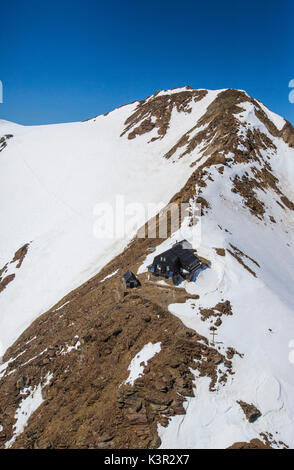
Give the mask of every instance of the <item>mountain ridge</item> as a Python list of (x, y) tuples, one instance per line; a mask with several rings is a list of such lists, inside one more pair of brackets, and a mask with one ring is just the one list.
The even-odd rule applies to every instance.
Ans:
[[(13, 279), (0, 294), (6, 296), (2, 305), (3, 311), (11, 310), (14, 282), (22, 294), (28, 287), (21, 274), (26, 265), (34, 272), (37, 262), (42, 263), (39, 272), (48, 286), (60, 269), (59, 281), (69, 273), (61, 267), (69, 262), (79, 275), (75, 287), (71, 280), (55, 291), (46, 304), (51, 303), (43, 315), (35, 315), (42, 304), (46, 310), (41, 283), (32, 278), (40, 299), (27, 301), (27, 320), (14, 316), (13, 320), (19, 323), (15, 343), (12, 334), (0, 368), (1, 425), (0, 442), (3, 447), (157, 448), (224, 447), (239, 446), (294, 447), (291, 435), (294, 412), (290, 399), (293, 387), (287, 349), (293, 321), (291, 313), (293, 306), (290, 287), (293, 281), (293, 191), (290, 178), (294, 173), (293, 129), (290, 123), (279, 119), (245, 92), (238, 90), (186, 90), (179, 93), (176, 89), (172, 94), (157, 94), (86, 122), (66, 125), (55, 134), (55, 128), (43, 129), (26, 143), (26, 135), (10, 138), (0, 157), (7, 155), (15, 147), (38, 180), (37, 195), (42, 182), (54, 187), (54, 201), (69, 203), (74, 210), (82, 213), (87, 223), (81, 232), (76, 229), (77, 221), (63, 209), (42, 228), (46, 236), (27, 230), (23, 244), (32, 241)], [(114, 187), (114, 193), (127, 186), (131, 201), (141, 196), (141, 203), (152, 201), (200, 203), (202, 207), (200, 244), (194, 247), (199, 255), (211, 262), (211, 268), (202, 272), (195, 283), (187, 283), (177, 288), (148, 279), (147, 266), (154, 255), (169, 247), (181, 234), (169, 232), (167, 239), (135, 238), (132, 232), (127, 240), (104, 244), (99, 252), (92, 241), (82, 265), (78, 260), (86, 255), (77, 251), (90, 241), (84, 234), (91, 229), (88, 205), (101, 200), (107, 184)], [(128, 365), (150, 342), (161, 345), (160, 351), (146, 362), (142, 375), (131, 385), (127, 383)], [(55, 183), (56, 171), (47, 179), (37, 158), (28, 155), (42, 151), (51, 166), (60, 164), (69, 172)], [(120, 278), (128, 268), (139, 275), (142, 287), (131, 292), (122, 290)], [(53, 225), (57, 237), (76, 243), (66, 257), (65, 243), (59, 246), (58, 257), (46, 259), (46, 251), (57, 249), (58, 243), (51, 235)], [(109, 180), (100, 193), (91, 189), (96, 179), (89, 177), (95, 171), (100, 184), (106, 175)], [(246, 413), (252, 405), (261, 415), (253, 422), (247, 421)], [(79, 274), (94, 258), (95, 253), (94, 277), (86, 269), (86, 279)], [(181, 221), (192, 241), (195, 228), (186, 219)], [(74, 173), (89, 167), (83, 185)], [(83, 187), (80, 198), (69, 191), (72, 179), (74, 188)], [(97, 173), (96, 161), (113, 159)], [(21, 247), (11, 244), (10, 257)], [(24, 426), (19, 418), (23, 409), (26, 417)], [(213, 331), (217, 333), (220, 343), (210, 338)], [(86, 160), (75, 166), (81, 152)], [(44, 137), (51, 153), (46, 154), (43, 142)], [(0, 259), (7, 264), (8, 249)], [(60, 154), (52, 161), (53, 149)], [(114, 202), (110, 191), (105, 199)], [(63, 230), (57, 229), (64, 216)], [(112, 180), (113, 172), (119, 173), (119, 178)], [(63, 145), (69, 137), (70, 149)], [(83, 198), (87, 191), (92, 197)]]

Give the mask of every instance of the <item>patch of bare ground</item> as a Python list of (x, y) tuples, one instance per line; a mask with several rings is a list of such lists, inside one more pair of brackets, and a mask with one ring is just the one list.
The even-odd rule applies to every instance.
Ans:
[(28, 251), (29, 246), (30, 244), (28, 243), (24, 245), (18, 250), (17, 250), (11, 262), (13, 263), (17, 261), (18, 262), (16, 266), (16, 268), (20, 268)]
[(272, 449), (274, 448), (270, 445), (266, 444), (261, 440), (257, 438), (255, 438), (247, 442), (237, 442), (227, 448), (230, 449)]
[(230, 245), (235, 252), (242, 257), (244, 257), (251, 261), (253, 263), (258, 267), (260, 268), (260, 266), (258, 262), (251, 257), (246, 254), (243, 252), (238, 248), (232, 244), (230, 242)]
[(214, 248), (215, 252), (216, 250), (217, 255), (224, 257), (226, 254), (226, 252), (224, 248)]
[[(200, 151), (201, 155), (197, 160), (192, 162), (190, 166), (199, 165), (188, 180), (184, 187), (173, 197), (172, 202), (187, 202), (197, 194), (196, 202), (201, 204), (201, 215), (205, 215), (210, 208), (210, 204), (203, 194), (207, 185), (211, 179), (210, 168), (214, 166), (219, 170), (220, 174), (224, 174), (224, 169), (233, 165), (251, 162), (251, 176), (246, 172), (240, 175), (236, 175), (232, 181), (232, 192), (239, 194), (252, 214), (262, 221), (268, 209), (258, 195), (258, 191), (266, 192), (270, 189), (276, 192), (280, 200), (279, 204), (284, 208), (293, 209), (294, 205), (282, 192), (278, 180), (274, 175), (266, 156), (276, 154), (276, 146), (270, 138), (259, 130), (251, 130), (238, 120), (238, 113), (243, 112), (242, 103), (250, 101), (255, 105), (255, 112), (259, 111), (259, 117), (271, 131), (272, 135), (276, 136), (279, 131), (271, 126), (268, 119), (256, 100), (252, 100), (245, 92), (234, 90), (225, 90), (209, 105), (206, 112), (193, 128), (186, 133), (164, 157), (171, 158), (179, 148), (183, 149), (178, 158), (190, 153), (193, 158), (193, 152), (198, 146), (198, 156)], [(275, 224), (273, 216), (269, 214), (269, 220)], [(244, 134), (239, 134), (242, 127)], [(195, 133), (199, 127), (199, 132)]]
[[(240, 194), (244, 200), (245, 204), (250, 210), (251, 213), (260, 219), (263, 218), (265, 211), (264, 203), (258, 199), (256, 189), (265, 192), (270, 188), (275, 191), (280, 198), (281, 202), (289, 209), (294, 210), (294, 203), (288, 199), (282, 192), (279, 186), (278, 178), (273, 175), (271, 165), (267, 162), (263, 162), (263, 168), (259, 169), (253, 165), (251, 169), (253, 174), (253, 178), (243, 173), (242, 177), (236, 175), (233, 181), (233, 185), (232, 192)], [(271, 220), (274, 221), (272, 216), (270, 216)]]
[(225, 302), (220, 302), (213, 307), (211, 308), (199, 308), (200, 316), (201, 314), (201, 320), (204, 321), (213, 317), (217, 320), (215, 322), (214, 325), (215, 327), (219, 327), (222, 323), (221, 317), (224, 315), (229, 316), (233, 314), (231, 305), (230, 301), (223, 301)]
[(11, 134), (7, 134), (5, 135), (0, 138), (0, 152), (2, 152), (7, 146), (7, 141), (14, 136)]
[[(273, 174), (271, 166), (267, 160), (268, 156), (276, 153), (277, 149), (271, 138), (258, 129), (248, 129), (245, 124), (240, 122), (238, 116), (243, 110), (242, 103), (249, 102), (253, 104), (256, 115), (265, 125), (267, 129), (273, 137), (283, 137), (287, 134), (287, 143), (294, 140), (294, 130), (289, 123), (285, 124), (285, 131), (279, 131), (269, 119), (257, 101), (251, 98), (244, 92), (236, 90), (225, 90), (219, 94), (215, 100), (209, 105), (206, 112), (199, 120), (194, 127), (184, 134), (174, 146), (164, 156), (169, 159), (181, 148), (180, 158), (190, 153), (193, 158), (193, 152), (197, 147), (202, 156), (197, 160), (192, 162), (191, 167), (202, 160), (197, 176), (199, 193), (210, 178), (208, 170), (212, 165), (217, 167), (220, 174), (224, 173), (225, 166), (252, 162), (252, 169), (253, 177), (246, 174), (234, 176), (232, 192), (240, 194), (252, 214), (262, 220), (266, 211), (264, 204), (257, 195), (257, 190), (265, 191), (270, 188), (274, 190), (289, 209), (293, 209), (294, 205), (281, 191), (278, 180)], [(270, 220), (274, 222), (272, 215)], [(260, 165), (258, 169), (256, 164)]]
[(282, 197), (281, 195), (281, 201), (288, 209), (293, 210), (294, 210), (294, 203), (288, 199), (284, 194)]
[(191, 102), (199, 101), (207, 94), (207, 90), (199, 90), (187, 89), (187, 90), (172, 94), (158, 95), (157, 93), (143, 101), (139, 102), (134, 113), (125, 121), (125, 128), (121, 135), (128, 133), (128, 139), (133, 139), (137, 136), (150, 132), (155, 128), (157, 129), (158, 137), (151, 139), (151, 141), (161, 138), (165, 135), (169, 127), (172, 112), (174, 108), (179, 112), (192, 113)]
[[(209, 308), (199, 308), (200, 317), (203, 322), (209, 320), (214, 325), (210, 327), (210, 331), (216, 331), (218, 327), (222, 326), (222, 315), (229, 316), (233, 315), (232, 307), (230, 301), (222, 301), (217, 304), (213, 307)], [(229, 347), (227, 350), (226, 355), (228, 359), (232, 359), (236, 353), (240, 358), (244, 356), (233, 348)]]
[(193, 199), (197, 204), (201, 204), (201, 214), (202, 216), (206, 214), (210, 208), (210, 203), (201, 195), (203, 189), (207, 187), (207, 183), (206, 181), (209, 175), (209, 167), (216, 164), (215, 159), (212, 157), (207, 159), (204, 163), (197, 168), (189, 178), (186, 183), (179, 192), (174, 195), (170, 202), (179, 204), (184, 203), (188, 203)]
[(249, 404), (241, 400), (237, 401), (245, 415), (247, 420), (251, 423), (255, 422), (261, 415), (261, 413), (253, 404)]
[(247, 265), (242, 258), (244, 258), (244, 257), (252, 262), (258, 267), (260, 267), (260, 265), (253, 259), (244, 253), (239, 249), (233, 245), (231, 243), (230, 245), (232, 249), (227, 248), (227, 251), (251, 274), (255, 277), (257, 277), (256, 273), (249, 267)]
[(237, 442), (227, 448), (230, 449), (277, 449), (275, 448), (283, 449), (287, 449), (290, 447), (282, 441), (280, 440), (275, 440), (272, 433), (264, 432), (259, 434), (260, 438), (255, 438), (251, 440), (248, 442)]
[(288, 121), (286, 119), (286, 122), (284, 126), (280, 132), (280, 137), (282, 137), (285, 142), (291, 147), (293, 148), (294, 146), (294, 130), (292, 124)]
[(243, 199), (245, 204), (249, 209), (251, 213), (260, 219), (262, 219), (265, 212), (264, 203), (256, 198), (256, 193), (254, 189), (256, 187), (255, 180), (251, 179), (245, 175), (240, 178), (237, 174), (233, 181), (233, 185), (232, 192), (240, 194)]
[(10, 274), (3, 278), (1, 276), (0, 281), (0, 293), (6, 288), (8, 284), (14, 280), (15, 276), (15, 274)]
[(244, 357), (244, 354), (240, 353), (235, 349), (231, 347), (230, 347), (228, 348), (227, 349), (226, 354), (229, 359), (231, 359), (236, 355), (237, 355), (241, 358)]
[(274, 439), (274, 437), (272, 433), (268, 432), (261, 432), (260, 435), (266, 445), (270, 446), (274, 446), (273, 445), (280, 448), (287, 449), (290, 447), (282, 441)]
[(18, 249), (14, 255), (13, 259), (8, 263), (6, 263), (4, 267), (0, 270), (0, 293), (6, 288), (8, 284), (14, 280), (15, 276), (15, 274), (10, 274), (6, 276), (5, 275), (8, 270), (8, 268), (9, 264), (17, 262), (16, 268), (18, 269), (20, 268), (27, 253), (29, 247), (29, 243), (22, 246), (19, 250)]

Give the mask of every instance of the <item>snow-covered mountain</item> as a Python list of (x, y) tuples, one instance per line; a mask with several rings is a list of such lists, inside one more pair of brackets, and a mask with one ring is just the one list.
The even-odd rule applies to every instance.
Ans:
[[(0, 371), (0, 444), (4, 447), (113, 447), (210, 448), (236, 446), (294, 447), (293, 365), (291, 350), (294, 345), (293, 285), (294, 277), (293, 227), (294, 221), (294, 131), (292, 125), (241, 90), (196, 90), (186, 87), (158, 92), (142, 101), (121, 107), (108, 114), (80, 123), (27, 127), (0, 121), (1, 214), (0, 285), (0, 355), (4, 356)], [(115, 204), (117, 195), (124, 195), (126, 203), (202, 203), (201, 243), (194, 247), (200, 257), (210, 261), (210, 268), (202, 272), (194, 283), (185, 282), (179, 287), (147, 279), (146, 270), (155, 255), (169, 248), (180, 235), (177, 231), (164, 240), (134, 238), (136, 230), (129, 229), (128, 237), (98, 240), (94, 235), (97, 203)], [(127, 295), (120, 293), (120, 278), (128, 268), (137, 273), (143, 286)], [(195, 228), (184, 219), (186, 238), (193, 243)], [(143, 225), (150, 215), (139, 219)]]
[[(12, 260), (16, 251), (25, 244), (32, 242), (26, 259), (14, 280), (2, 293), (0, 310), (6, 313), (1, 315), (0, 338), (0, 356), (29, 324), (66, 294), (96, 273), (111, 259), (125, 247), (126, 241), (98, 240), (93, 235), (95, 205), (100, 202), (109, 202), (114, 204), (116, 195), (124, 195), (127, 203), (132, 201), (147, 203), (167, 202), (183, 185), (192, 172), (189, 156), (175, 164), (163, 157), (194, 124), (217, 95), (218, 91), (211, 91), (198, 103), (190, 103), (194, 113), (186, 114), (173, 109), (170, 124), (166, 137), (149, 144), (151, 138), (157, 135), (157, 129), (130, 141), (127, 136), (120, 136), (126, 127), (125, 120), (135, 112), (139, 102), (122, 107), (108, 114), (82, 123), (27, 127), (0, 121), (0, 136), (12, 135), (1, 155), (1, 189), (2, 241), (0, 251), (0, 267)], [(192, 92), (186, 92), (186, 99), (190, 100)], [(173, 183), (167, 186), (166, 179)]]

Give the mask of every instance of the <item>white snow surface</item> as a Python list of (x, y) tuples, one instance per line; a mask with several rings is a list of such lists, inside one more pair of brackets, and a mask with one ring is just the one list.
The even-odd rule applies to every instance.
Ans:
[(161, 351), (161, 341), (154, 344), (150, 342), (144, 346), (140, 352), (133, 358), (128, 368), (129, 372), (130, 370), (129, 376), (124, 383), (133, 385), (137, 378), (143, 375), (144, 366), (146, 366), (149, 360), (153, 358), (157, 354)]
[(116, 274), (117, 274), (118, 270), (117, 270), (112, 273), (106, 276), (100, 281), (101, 283), (108, 279), (112, 277)]
[(11, 439), (5, 443), (5, 448), (10, 448), (16, 439), (24, 430), (30, 417), (37, 409), (41, 405), (44, 400), (42, 396), (42, 389), (49, 384), (53, 376), (52, 374), (48, 373), (43, 382), (35, 387), (27, 387), (23, 389), (21, 393), (27, 395), (22, 400), (15, 414), (16, 423), (14, 425), (14, 431), (13, 435)]

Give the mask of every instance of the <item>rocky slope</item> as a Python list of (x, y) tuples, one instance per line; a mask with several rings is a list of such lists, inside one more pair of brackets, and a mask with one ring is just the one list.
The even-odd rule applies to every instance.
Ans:
[[(0, 446), (33, 448), (64, 447), (94, 448), (177, 447), (183, 448), (248, 447), (259, 448), (293, 447), (293, 365), (288, 359), (288, 347), (294, 327), (293, 310), (293, 219), (294, 131), (289, 123), (240, 90), (195, 90), (187, 88), (161, 91), (145, 99), (83, 123), (31, 128), (0, 122), (0, 133), (6, 143), (1, 152), (3, 223), (0, 282), (2, 364), (0, 368)], [(178, 232), (169, 233), (166, 239), (135, 238), (136, 227), (120, 238), (97, 240), (93, 235), (93, 208), (97, 202), (114, 202), (116, 194), (125, 194), (127, 202), (201, 203), (201, 225), (194, 227), (188, 217), (182, 220), (186, 238), (195, 243), (195, 230), (202, 228), (195, 247), (199, 256), (210, 261), (210, 268), (202, 272), (194, 283), (186, 282), (177, 287), (148, 278), (146, 268), (154, 255), (163, 251), (182, 235)], [(122, 288), (121, 276), (128, 269), (138, 273), (142, 286), (129, 291)], [(137, 220), (137, 229), (155, 212)]]

